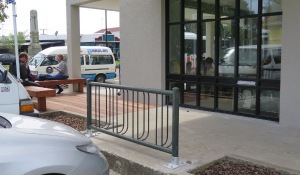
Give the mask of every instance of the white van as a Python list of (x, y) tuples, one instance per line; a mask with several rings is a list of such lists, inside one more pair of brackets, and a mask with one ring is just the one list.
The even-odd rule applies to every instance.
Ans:
[[(94, 80), (94, 81), (103, 83), (107, 79), (112, 79), (116, 78), (116, 70), (115, 59), (113, 54), (110, 48), (101, 46), (80, 46), (81, 52), (80, 58), (81, 66), (81, 77), (84, 78)], [(67, 62), (68, 57), (67, 46), (59, 46), (57, 47), (51, 47), (41, 51), (32, 58), (29, 62), (31, 72), (35, 75), (49, 73), (54, 73), (57, 71), (51, 68), (56, 65), (57, 67), (58, 63), (55, 59), (56, 54), (62, 54)]]
[(33, 102), (32, 102), (31, 98), (22, 84), (12, 75), (7, 71), (1, 63), (0, 64), (0, 112), (4, 112), (9, 113), (26, 115), (31, 116), (38, 116), (38, 112), (34, 110)]
[[(261, 52), (261, 64), (262, 78), (267, 79), (280, 79), (281, 59), (281, 45), (275, 44), (271, 44), (267, 45), (262, 45)], [(246, 46), (239, 46), (239, 75), (244, 76), (256, 76), (257, 64), (257, 45), (250, 45)], [(233, 76), (234, 72), (235, 58), (235, 47), (231, 47), (224, 50), (224, 56), (220, 59), (219, 68), (219, 75), (224, 76)]]

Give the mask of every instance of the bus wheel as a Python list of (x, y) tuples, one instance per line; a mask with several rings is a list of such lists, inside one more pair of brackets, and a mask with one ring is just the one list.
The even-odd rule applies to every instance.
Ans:
[(95, 82), (104, 83), (105, 81), (105, 76), (103, 75), (97, 75), (95, 79)]

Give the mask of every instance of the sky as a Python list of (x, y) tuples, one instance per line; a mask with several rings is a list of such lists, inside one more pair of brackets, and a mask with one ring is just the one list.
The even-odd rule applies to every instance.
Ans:
[[(16, 12), (17, 16), (16, 21), (16, 27), (18, 32), (25, 32), (28, 36), (30, 33), (30, 10), (37, 10), (39, 33), (40, 34), (54, 35), (57, 30), (59, 34), (67, 34), (66, 17), (66, 0), (16, 0)], [(99, 30), (105, 28), (105, 11), (103, 10), (84, 8), (80, 8), (80, 30), (81, 34), (90, 34), (94, 33)], [(0, 36), (5, 35), (9, 35), (10, 33), (14, 34), (13, 16), (12, 5), (8, 4), (9, 8), (5, 10), (9, 17), (5, 22), (0, 24)], [(107, 28), (115, 27), (119, 27), (119, 12), (111, 11), (107, 11)]]

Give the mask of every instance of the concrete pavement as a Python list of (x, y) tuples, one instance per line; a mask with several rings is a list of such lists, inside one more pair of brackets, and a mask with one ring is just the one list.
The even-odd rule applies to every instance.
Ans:
[(248, 159), (255, 162), (266, 164), (269, 166), (293, 172), (293, 174), (300, 174), (300, 128), (293, 128), (284, 126), (274, 122), (231, 115), (184, 108), (180, 108), (179, 161), (186, 164), (172, 171), (164, 166), (171, 161), (171, 155), (166, 153), (149, 148), (104, 134), (98, 134), (92, 138), (93, 142), (97, 144), (104, 153), (111, 163), (113, 170), (121, 174), (127, 175), (166, 174), (190, 174), (189, 171), (195, 168), (206, 164), (214, 160), (227, 156), (239, 157), (243, 159)]

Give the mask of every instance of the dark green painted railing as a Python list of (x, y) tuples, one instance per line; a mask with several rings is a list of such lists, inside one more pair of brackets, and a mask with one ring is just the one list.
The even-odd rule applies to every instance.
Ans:
[(179, 115), (179, 89), (175, 87), (172, 91), (168, 90), (145, 89), (125, 86), (102, 83), (87, 81), (87, 127), (89, 131), (95, 130), (104, 133), (132, 142), (165, 152), (172, 154), (174, 160), (178, 160)]

